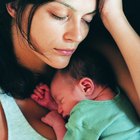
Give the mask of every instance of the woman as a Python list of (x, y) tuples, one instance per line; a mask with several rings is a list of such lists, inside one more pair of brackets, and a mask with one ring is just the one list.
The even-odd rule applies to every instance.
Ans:
[[(0, 81), (1, 93), (7, 93), (7, 94), (0, 94), (0, 131), (0, 139), (4, 140), (23, 139), (29, 140), (32, 139), (56, 139), (53, 131), (50, 127), (43, 124), (40, 120), (41, 117), (46, 114), (45, 110), (32, 101), (29, 97), (32, 92), (33, 87), (39, 82), (48, 79), (48, 85), (54, 70), (53, 67), (58, 69), (63, 68), (69, 63), (70, 58), (82, 40), (84, 40), (88, 33), (89, 29), (89, 25), (96, 12), (96, 0), (86, 0), (86, 5), (84, 0), (60, 0), (54, 1), (34, 0), (6, 0), (0, 3), (0, 65)], [(124, 44), (120, 43), (119, 39), (113, 34), (113, 32), (120, 33), (115, 29), (119, 27), (114, 26), (112, 17), (116, 16), (117, 19), (124, 21), (124, 25), (128, 27), (128, 31), (130, 30), (128, 26), (125, 22), (123, 13), (121, 7), (121, 0), (116, 1), (110, 0), (106, 0), (104, 4), (101, 0), (101, 12), (102, 18), (107, 28), (112, 34), (118, 43), (119, 47), (122, 48)], [(48, 77), (43, 78), (46, 70), (47, 70)], [(108, 14), (108, 11), (113, 10), (113, 15)], [(138, 102), (134, 101), (137, 110)], [(134, 79), (134, 84), (137, 83), (137, 79)], [(133, 34), (133, 30), (129, 32)], [(12, 97), (6, 96), (8, 94)], [(20, 119), (21, 123), (17, 120)], [(10, 111), (6, 108), (11, 109)], [(132, 76), (134, 76), (132, 71)], [(138, 37), (134, 37), (134, 39)]]

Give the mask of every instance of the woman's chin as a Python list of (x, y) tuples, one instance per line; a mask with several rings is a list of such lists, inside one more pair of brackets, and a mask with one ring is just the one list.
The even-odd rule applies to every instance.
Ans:
[(69, 59), (68, 61), (62, 61), (64, 62), (60, 61), (58, 63), (58, 61), (55, 63), (53, 63), (47, 64), (54, 68), (58, 69), (62, 69), (66, 67), (69, 63)]
[(62, 69), (66, 67), (69, 63), (67, 63), (63, 64), (65, 63), (61, 64), (60, 63), (54, 66), (51, 66), (57, 69)]

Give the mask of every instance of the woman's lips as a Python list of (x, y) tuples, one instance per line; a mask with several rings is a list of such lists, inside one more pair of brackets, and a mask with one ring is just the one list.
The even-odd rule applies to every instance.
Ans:
[(68, 49), (55, 49), (57, 52), (58, 53), (61, 55), (68, 56), (72, 55), (74, 53), (75, 49), (70, 49), (72, 50)]

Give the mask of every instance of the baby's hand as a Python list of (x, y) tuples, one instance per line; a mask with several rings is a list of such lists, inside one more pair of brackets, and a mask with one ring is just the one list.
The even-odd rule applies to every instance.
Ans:
[(34, 92), (31, 96), (32, 99), (40, 105), (51, 110), (57, 110), (57, 105), (53, 99), (50, 93), (49, 87), (45, 84), (40, 83), (34, 90)]
[(65, 122), (62, 116), (60, 114), (59, 115), (57, 111), (52, 111), (49, 113), (44, 117), (43, 116), (41, 120), (45, 123), (49, 125), (54, 129), (57, 139), (58, 140), (63, 140), (64, 136), (66, 132)]
[(41, 118), (42, 122), (43, 122), (49, 125), (54, 128), (58, 128), (65, 125), (65, 122), (62, 116), (56, 111), (52, 111), (50, 112), (46, 115), (46, 116)]

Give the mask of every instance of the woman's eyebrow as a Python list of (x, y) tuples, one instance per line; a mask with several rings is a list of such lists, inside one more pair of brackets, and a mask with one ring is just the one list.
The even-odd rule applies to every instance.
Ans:
[[(61, 4), (75, 11), (77, 11), (75, 8), (68, 4), (64, 2), (54, 1)], [(97, 12), (96, 8), (95, 10), (86, 14), (87, 15), (95, 14)]]
[(76, 9), (70, 5), (64, 2), (54, 1), (61, 4), (75, 11), (76, 11)]

